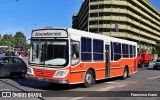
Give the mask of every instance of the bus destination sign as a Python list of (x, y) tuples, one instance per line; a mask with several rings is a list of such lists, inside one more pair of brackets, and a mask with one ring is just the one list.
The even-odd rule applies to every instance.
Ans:
[(37, 31), (33, 31), (32, 36), (33, 37), (45, 37), (43, 38), (47, 37), (51, 37), (49, 38), (54, 37), (64, 37), (62, 38), (67, 37), (67, 32), (64, 30), (39, 30)]

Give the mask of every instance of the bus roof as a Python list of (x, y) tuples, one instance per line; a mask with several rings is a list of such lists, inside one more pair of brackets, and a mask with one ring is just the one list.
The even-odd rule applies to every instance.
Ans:
[(128, 44), (137, 45), (137, 43), (132, 41), (121, 39), (109, 36), (107, 36), (95, 33), (83, 31), (78, 30), (70, 28), (68, 28), (68, 32), (69, 34), (73, 34), (80, 35), (84, 37), (88, 37), (92, 38), (105, 40), (110, 41), (123, 43)]
[(123, 43), (128, 44), (137, 45), (137, 43), (132, 41), (121, 39), (109, 36), (107, 36), (95, 33), (89, 32), (84, 31), (70, 28), (66, 28), (56, 27), (43, 27), (45, 28), (41, 28), (32, 30), (32, 32), (36, 31), (45, 30), (65, 30), (69, 33), (67, 34), (73, 34), (78, 35), (84, 37), (92, 38), (105, 40), (110, 41)]

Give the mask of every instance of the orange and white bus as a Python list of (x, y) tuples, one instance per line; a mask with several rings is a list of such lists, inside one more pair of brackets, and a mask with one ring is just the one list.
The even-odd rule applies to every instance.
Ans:
[(30, 54), (29, 59), (29, 66), (26, 77), (43, 81), (47, 81), (55, 83), (68, 84), (74, 84), (83, 83), (86, 88), (94, 84), (96, 80), (98, 80), (115, 77), (121, 76), (125, 80), (129, 74), (137, 73), (137, 43), (121, 39), (111, 37), (93, 33), (77, 30), (69, 28), (43, 28), (41, 29), (36, 29), (32, 31), (31, 42)]

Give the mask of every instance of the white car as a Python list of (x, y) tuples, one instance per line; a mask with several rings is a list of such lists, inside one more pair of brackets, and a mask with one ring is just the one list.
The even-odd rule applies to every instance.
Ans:
[(153, 64), (153, 69), (160, 69), (160, 59), (157, 59), (155, 62), (154, 66)]

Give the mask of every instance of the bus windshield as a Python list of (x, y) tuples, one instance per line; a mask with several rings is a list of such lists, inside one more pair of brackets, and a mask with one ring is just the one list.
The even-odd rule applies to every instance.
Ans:
[(31, 43), (30, 58), (30, 63), (39, 64), (47, 65), (58, 66), (66, 66), (64, 65), (68, 64), (68, 44), (67, 40), (41, 40), (37, 39), (39, 40), (32, 40)]

